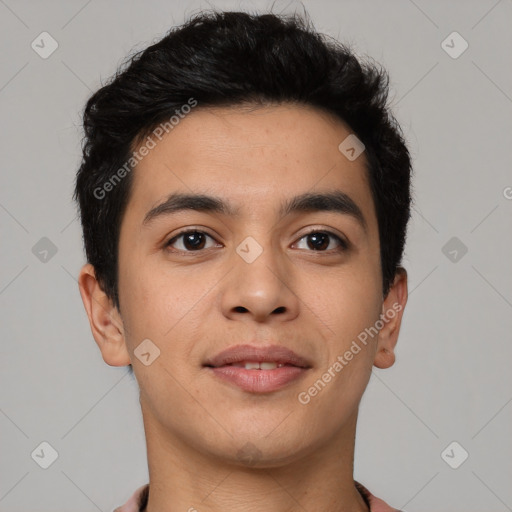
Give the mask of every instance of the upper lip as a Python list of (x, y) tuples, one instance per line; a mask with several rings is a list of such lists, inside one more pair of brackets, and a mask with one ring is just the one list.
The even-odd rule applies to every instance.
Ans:
[(250, 345), (237, 345), (224, 350), (206, 361), (204, 366), (220, 367), (226, 365), (245, 361), (256, 362), (275, 362), (279, 364), (286, 364), (304, 368), (311, 368), (310, 362), (284, 346), (276, 345), (265, 346), (265, 347)]

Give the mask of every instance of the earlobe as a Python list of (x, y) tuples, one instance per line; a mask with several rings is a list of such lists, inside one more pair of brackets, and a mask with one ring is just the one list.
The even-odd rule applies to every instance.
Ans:
[(131, 363), (130, 357), (126, 346), (125, 335), (123, 323), (118, 310), (102, 289), (96, 278), (94, 267), (88, 263), (81, 268), (78, 281), (79, 288), (83, 303), (89, 319), (92, 334), (102, 354), (104, 361), (111, 366), (125, 366)]
[(394, 351), (398, 338), (402, 318), (408, 296), (407, 285), (407, 273), (405, 269), (400, 267), (397, 271), (392, 285), (383, 303), (381, 318), (383, 325), (379, 333), (377, 345), (377, 350), (374, 361), (374, 366), (381, 368), (389, 368), (395, 363), (395, 355)]

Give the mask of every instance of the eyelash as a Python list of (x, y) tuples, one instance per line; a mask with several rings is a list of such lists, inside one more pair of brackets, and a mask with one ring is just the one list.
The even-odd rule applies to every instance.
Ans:
[[(326, 234), (333, 238), (338, 242), (339, 246), (337, 249), (333, 249), (321, 251), (310, 250), (309, 252), (322, 252), (331, 253), (331, 251), (342, 252), (348, 250), (349, 246), (348, 242), (331, 231), (315, 228), (299, 237), (299, 241), (313, 234), (319, 234), (317, 233)], [(178, 233), (165, 243), (165, 249), (169, 248), (175, 242), (180, 238), (190, 233), (200, 233), (214, 239), (213, 237), (204, 231), (197, 229), (187, 229)], [(170, 252), (189, 253), (199, 253), (207, 249), (200, 249), (196, 251), (190, 250), (185, 250), (178, 249)]]

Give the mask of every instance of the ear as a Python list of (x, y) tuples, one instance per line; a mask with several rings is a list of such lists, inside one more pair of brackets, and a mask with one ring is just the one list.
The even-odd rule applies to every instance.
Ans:
[(81, 268), (78, 281), (81, 297), (88, 316), (93, 336), (100, 349), (104, 361), (111, 366), (125, 366), (131, 363), (129, 354), (126, 347), (124, 326), (118, 310), (102, 289), (96, 278), (94, 267), (88, 263)]
[(374, 365), (379, 368), (389, 368), (394, 364), (395, 360), (394, 350), (397, 342), (402, 318), (408, 296), (407, 285), (407, 271), (400, 266), (397, 271), (392, 285), (383, 303), (380, 319), (384, 324), (378, 335), (377, 350), (374, 361)]

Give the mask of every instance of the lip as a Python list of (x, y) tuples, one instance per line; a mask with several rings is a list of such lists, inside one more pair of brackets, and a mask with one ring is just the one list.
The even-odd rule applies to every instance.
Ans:
[[(226, 349), (204, 363), (204, 366), (218, 378), (236, 386), (248, 392), (257, 393), (267, 393), (276, 391), (293, 381), (303, 376), (311, 366), (310, 362), (284, 346), (274, 345), (264, 347), (249, 345), (238, 345)], [(230, 366), (232, 364), (244, 361), (275, 362), (284, 366), (269, 370), (246, 369), (242, 367)]]
[(237, 345), (224, 350), (205, 362), (205, 366), (219, 367), (244, 361), (273, 362), (280, 364), (285, 364), (305, 368), (311, 367), (310, 361), (298, 355), (290, 349), (280, 345), (272, 345), (264, 347), (251, 345)]

